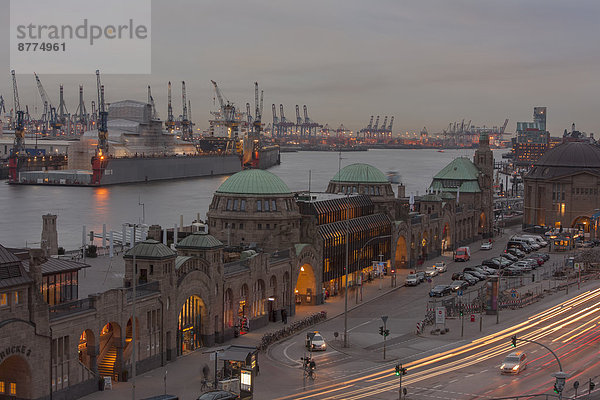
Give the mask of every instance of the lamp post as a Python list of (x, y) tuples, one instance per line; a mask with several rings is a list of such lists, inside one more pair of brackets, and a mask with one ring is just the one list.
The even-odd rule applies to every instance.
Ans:
[[(132, 351), (132, 400), (135, 400), (135, 390), (136, 386), (135, 382), (136, 374), (136, 306), (136, 283), (137, 275), (136, 256), (134, 251), (133, 253), (132, 283)], [(134, 224), (128, 223), (127, 226), (133, 228), (132, 247), (135, 247), (136, 235), (136, 229), (140, 224)], [(165, 381), (166, 384), (166, 378)]]
[[(347, 331), (347, 316), (348, 310), (347, 303), (348, 281), (349, 256), (348, 247), (348, 223), (349, 219), (347, 217), (346, 228), (346, 254), (345, 281), (346, 279), (345, 288), (345, 294), (344, 317), (344, 347), (348, 347)], [(359, 258), (362, 259), (362, 252), (367, 245), (372, 241), (384, 238), (391, 238), (392, 235), (383, 235), (374, 237), (366, 241), (361, 248), (358, 253)]]

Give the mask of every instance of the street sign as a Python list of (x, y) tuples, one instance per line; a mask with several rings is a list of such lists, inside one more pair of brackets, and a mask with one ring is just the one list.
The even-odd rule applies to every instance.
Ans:
[(463, 295), (463, 291), (462, 290), (458, 290), (457, 294), (458, 296), (462, 296)]
[(514, 289), (512, 290), (511, 291), (511, 296), (512, 298), (516, 298), (516, 290)]
[(579, 271), (583, 268), (580, 267), (582, 267), (581, 263), (574, 263), (574, 264), (575, 271)]
[(445, 324), (446, 310), (446, 308), (444, 307), (436, 307), (436, 324)]
[(386, 324), (387, 318), (388, 320), (388, 316), (381, 316), (381, 318), (384, 324)]

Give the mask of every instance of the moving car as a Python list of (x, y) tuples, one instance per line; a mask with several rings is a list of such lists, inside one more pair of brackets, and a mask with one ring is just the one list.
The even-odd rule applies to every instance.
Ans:
[(199, 400), (231, 400), (240, 399), (238, 398), (240, 397), (233, 393), (227, 391), (221, 390), (214, 390), (203, 394), (196, 399)]
[(451, 290), (450, 286), (446, 285), (436, 285), (429, 293), (430, 298), (431, 297), (441, 297), (450, 294)]
[(423, 271), (419, 271), (417, 272), (416, 273), (417, 277), (418, 277), (420, 282), (423, 282), (425, 279), (425, 272)]
[(480, 247), (481, 250), (490, 250), (494, 247), (493, 246), (492, 242), (488, 242), (490, 241), (486, 242), (483, 242)]
[(469, 261), (470, 259), (470, 248), (468, 247), (459, 247), (456, 251), (454, 255), (454, 261)]
[(321, 334), (318, 331), (308, 332), (305, 342), (308, 349), (312, 351), (324, 351), (328, 348)]
[(419, 284), (420, 282), (419, 277), (416, 275), (418, 274), (411, 274), (407, 275), (405, 283), (408, 286), (415, 286)]
[(501, 373), (505, 373), (518, 374), (527, 367), (527, 356), (525, 352), (521, 351), (516, 351), (518, 352), (513, 352), (508, 355), (505, 359), (500, 368)]
[(438, 271), (437, 268), (433, 267), (429, 267), (431, 268), (426, 269), (425, 274), (428, 277), (434, 277), (438, 275)]
[(434, 268), (440, 273), (446, 272), (447, 270), (447, 266), (445, 262), (441, 261), (433, 265)]

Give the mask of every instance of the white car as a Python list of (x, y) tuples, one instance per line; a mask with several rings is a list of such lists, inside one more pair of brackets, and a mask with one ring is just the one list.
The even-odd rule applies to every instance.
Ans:
[(438, 271), (437, 268), (433, 267), (429, 267), (431, 268), (426, 269), (425, 274), (428, 277), (434, 277), (438, 275)]
[(481, 244), (480, 249), (483, 250), (490, 250), (494, 247), (493, 246), (492, 242), (485, 242)]
[(442, 273), (447, 271), (447, 266), (445, 262), (441, 261), (442, 262), (438, 262), (434, 265), (432, 266), (440, 273)]
[(407, 286), (414, 286), (418, 285), (420, 281), (419, 280), (418, 276), (415, 274), (409, 274), (407, 277), (405, 282)]
[(327, 346), (322, 336), (319, 331), (313, 331), (315, 332), (311, 332), (307, 333), (306, 344), (306, 346), (309, 350), (314, 351), (320, 351), (318, 350), (325, 351), (327, 347)]

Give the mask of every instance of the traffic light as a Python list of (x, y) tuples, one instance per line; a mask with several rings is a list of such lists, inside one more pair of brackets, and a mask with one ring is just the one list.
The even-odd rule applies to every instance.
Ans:
[(513, 335), (511, 338), (513, 348), (514, 347), (516, 347), (517, 339), (516, 335)]
[(556, 377), (556, 380), (554, 386), (554, 392), (558, 394), (562, 392), (564, 388), (565, 382), (565, 378), (560, 377)]
[(395, 374), (396, 376), (400, 376), (401, 372), (401, 368), (402, 369), (400, 364), (397, 364), (395, 367)]
[(379, 334), (383, 336), (384, 334), (384, 330), (383, 326), (380, 326), (379, 329)]
[(595, 383), (590, 380), (589, 383), (589, 390), (591, 393), (592, 389), (593, 391), (595, 387)]
[(384, 335), (385, 337), (389, 336), (389, 331), (390, 333), (389, 329), (385, 329), (384, 331)]
[(407, 368), (401, 368), (401, 371), (402, 375), (406, 375), (407, 373)]

